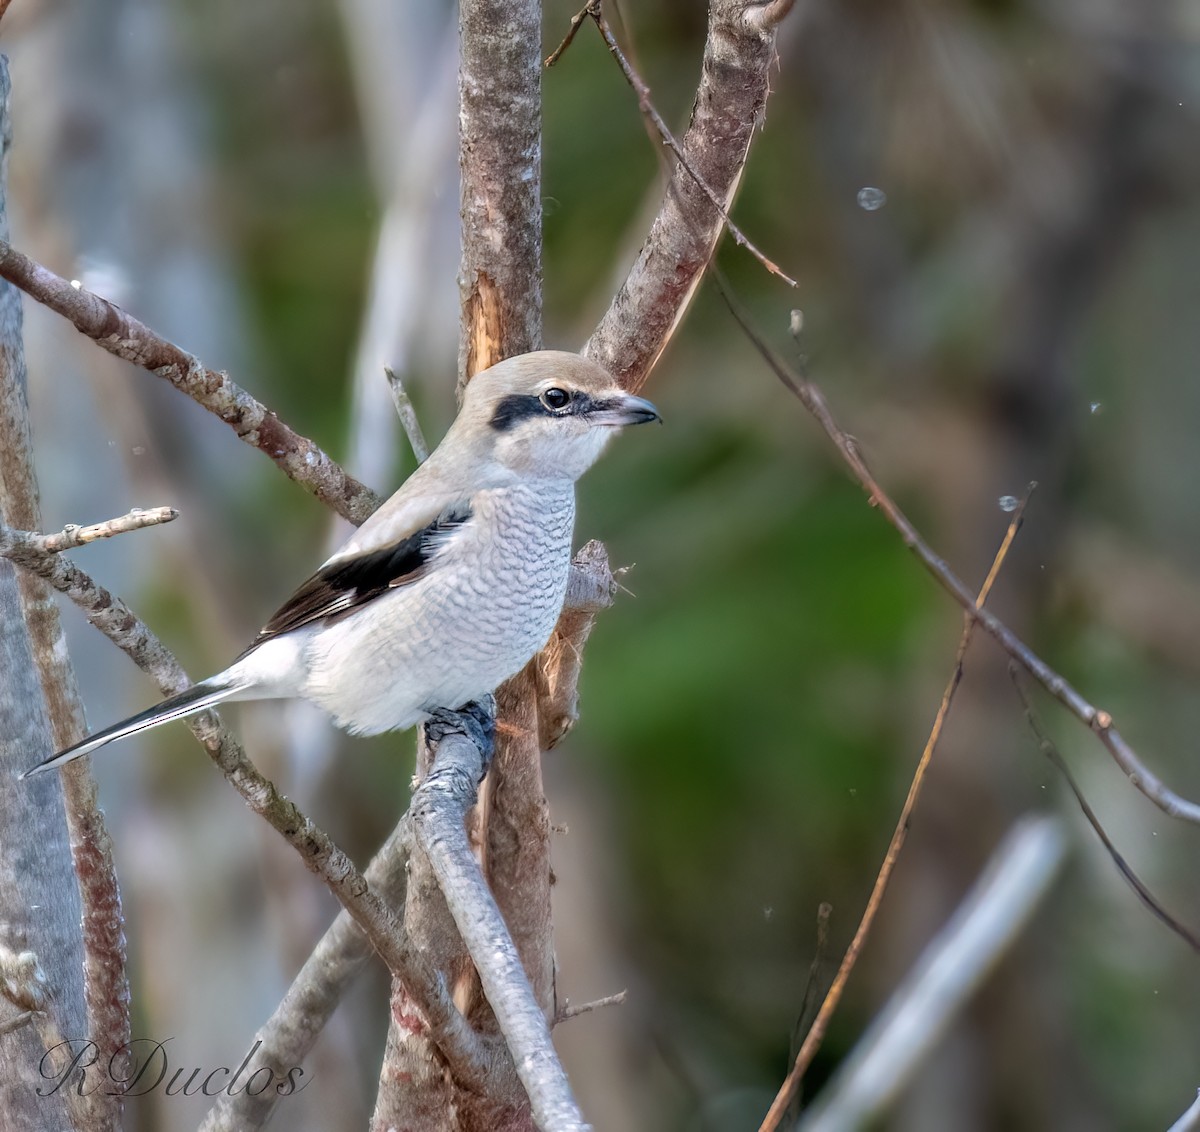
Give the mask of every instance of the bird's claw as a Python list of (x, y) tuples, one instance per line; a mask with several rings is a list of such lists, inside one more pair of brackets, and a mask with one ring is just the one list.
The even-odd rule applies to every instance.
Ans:
[(427, 740), (430, 744), (436, 744), (450, 734), (464, 734), (480, 752), (485, 776), (495, 749), (495, 698), (489, 694), (456, 709), (436, 708), (429, 711), (424, 727)]

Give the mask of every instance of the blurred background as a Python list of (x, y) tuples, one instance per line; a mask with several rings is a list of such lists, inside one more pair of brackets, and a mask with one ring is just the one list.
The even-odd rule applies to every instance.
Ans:
[[(789, 311), (802, 308), (809, 368), (880, 478), (969, 585), (978, 586), (1006, 527), (1000, 498), (1039, 484), (991, 605), (1100, 707), (1175, 790), (1200, 799), (1200, 443), (1200, 281), (1200, 8), (1186, 0), (803, 0), (783, 26), (773, 93), (734, 214), (746, 233), (800, 282), (792, 292), (727, 241), (717, 258), (764, 335), (790, 357)], [(832, 903), (827, 980), (860, 915), (949, 672), (962, 619), (854, 485), (812, 420), (771, 377), (707, 284), (648, 385), (668, 427), (623, 438), (583, 484), (578, 539), (603, 538), (628, 587), (589, 642), (579, 728), (545, 760), (556, 847), (559, 992), (577, 1003), (629, 987), (628, 1004), (570, 1021), (557, 1036), (585, 1110), (600, 1130), (753, 1130), (785, 1072), (815, 945), (817, 905)], [(431, 0), (50, 0), (13, 3), (1, 26), (14, 86), (13, 242), (28, 254), (114, 300), (246, 387), (384, 493), (413, 466), (393, 421), (381, 366), (400, 371), (432, 439), (451, 419), (457, 336), (457, 179), (453, 9)], [(887, 1129), (1149, 1129), (1169, 1126), (1200, 1086), (1200, 962), (1138, 904), (1031, 736), (998, 651), (981, 638), (967, 655), (966, 676), (883, 912), (805, 1089), (817, 1090), (960, 899), (1004, 831), (1027, 811), (1059, 812), (1074, 834), (1071, 862), (1028, 930), (886, 1120)], [(198, 678), (224, 665), (343, 532), (313, 500), (206, 414), (153, 377), (114, 360), (27, 300), (30, 381), (46, 529), (170, 503), (179, 521), (76, 552), (81, 565), (132, 603)], [(336, 909), (293, 853), (247, 811), (180, 726), (95, 760), (123, 883), (138, 1035), (165, 1041), (175, 1066), (235, 1065)], [(589, 26), (545, 80), (546, 345), (578, 348), (632, 260), (660, 194), (660, 167), (631, 93)], [(412, 736), (349, 741), (300, 708), (230, 711), (255, 761), (363, 863), (405, 808)], [(1036, 695), (1044, 721), (1130, 864), (1183, 920), (1200, 927), (1200, 832), (1166, 817), (1135, 791), (1084, 728)], [(315, 1079), (275, 1120), (297, 1131), (365, 1126), (387, 1022), (385, 980), (374, 969), (345, 1004), (306, 1066)], [(668, 122), (684, 125), (699, 72), (706, 12), (694, 1), (649, 0), (608, 10)], [(67, 606), (63, 610), (93, 727), (152, 702), (151, 684)], [(129, 1130), (195, 1128), (205, 1103), (156, 1093), (128, 1106)], [(577, 0), (546, 0), (546, 51), (564, 34)]]

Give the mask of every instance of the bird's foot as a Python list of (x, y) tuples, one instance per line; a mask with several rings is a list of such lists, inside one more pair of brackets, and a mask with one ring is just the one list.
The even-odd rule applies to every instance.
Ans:
[(466, 736), (480, 752), (485, 776), (495, 750), (495, 698), (489, 694), (456, 709), (436, 708), (430, 711), (424, 726), (427, 741), (432, 744), (439, 743), (447, 734), (461, 734)]

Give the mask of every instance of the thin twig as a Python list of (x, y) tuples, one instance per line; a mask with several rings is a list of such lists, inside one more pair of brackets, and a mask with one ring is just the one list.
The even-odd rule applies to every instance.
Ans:
[(815, 947), (791, 1040), (789, 1054), (793, 1063), (803, 1042), (802, 1035), (812, 1028), (810, 1016), (815, 1020), (812, 1010), (818, 994), (818, 979), (827, 953), (829, 925), (833, 909), (832, 904), (828, 902), (821, 902), (817, 909)]
[(713, 278), (733, 315), (772, 372), (795, 395), (820, 424), (876, 507), (898, 532), (926, 569), (999, 646), (1067, 709), (1094, 732), (1135, 787), (1168, 815), (1200, 825), (1200, 805), (1175, 793), (1162, 782), (1118, 732), (1110, 713), (1094, 706), (1060, 674), (1031, 650), (1014, 632), (986, 609), (976, 608), (974, 596), (943, 559), (934, 552), (899, 507), (881, 487), (865, 463), (856, 441), (837, 424), (818, 386), (795, 373), (756, 333), (716, 272)]
[(399, 420), (418, 463), (422, 463), (428, 458), (430, 451), (411, 400), (398, 374), (390, 367), (385, 366), (384, 370)]
[(535, 1123), (542, 1132), (584, 1132), (588, 1127), (571, 1093), (569, 1083), (555, 1053), (547, 1021), (529, 983), (512, 937), (474, 856), (464, 822), (477, 797), (478, 786), (485, 773), (482, 749), (485, 745), (469, 732), (480, 724), (464, 715), (461, 730), (453, 730), (446, 716), (426, 724), (427, 741), (437, 744), (432, 768), (414, 795), (411, 808), (414, 832), (431, 865), (450, 912), (477, 969), (481, 985), (512, 1054), (517, 1073), (528, 1094)]
[(555, 1027), (562, 1023), (589, 1012), (609, 1006), (622, 1004), (628, 999), (628, 991), (625, 989), (617, 993), (577, 1005), (573, 1005), (566, 999), (557, 1012), (551, 1024)]
[(135, 508), (125, 515), (101, 523), (84, 526), (68, 523), (60, 533), (34, 536), (39, 542), (40, 548), (47, 553), (58, 553), (79, 547), (91, 542), (112, 537), (121, 534), (172, 521), (179, 516), (178, 510), (170, 507), (160, 507), (143, 510)]
[(592, 15), (592, 7), (599, 8), (598, 0), (592, 0), (571, 18), (569, 28), (563, 39), (558, 46), (544, 61), (544, 67), (549, 68), (555, 65), (570, 46), (583, 22)]
[[(676, 162), (664, 191), (659, 208), (634, 263), (585, 346), (582, 353), (608, 370), (629, 390), (639, 390), (679, 326), (700, 283), (725, 226), (723, 210), (714, 209), (708, 196), (681, 162)], [(689, 166), (726, 207), (735, 195), (754, 138), (765, 113), (770, 93), (770, 71), (777, 59), (775, 28), (753, 29), (746, 27), (746, 0), (711, 0), (701, 72), (689, 124), (680, 142)]]
[(1002, 840), (984, 872), (942, 930), (931, 943), (798, 1127), (806, 1132), (836, 1132), (873, 1126), (903, 1085), (924, 1060), (971, 995), (1018, 936), (1060, 868), (1065, 854), (1066, 838), (1056, 817), (1023, 818)]
[(45, 306), (68, 319), (80, 331), (110, 353), (138, 365), (164, 379), (232, 427), (241, 440), (267, 454), (287, 476), (351, 522), (360, 523), (379, 505), (379, 497), (348, 474), (311, 440), (295, 432), (273, 412), (221, 372), (207, 369), (197, 358), (167, 340), (111, 302), (60, 277), (0, 239), (0, 275)]
[[(362, 929), (392, 973), (403, 979), (428, 1019), (433, 1037), (458, 1079), (473, 1087), (486, 1088), (488, 1063), (479, 1040), (456, 1009), (441, 977), (409, 944), (400, 923), (342, 850), (250, 763), (243, 750), (213, 712), (206, 711), (186, 721), (218, 767), (255, 813), (267, 820), (301, 856), (308, 868), (322, 879)], [(43, 578), (78, 605), (89, 620), (153, 679), (164, 695), (179, 693), (192, 683), (170, 651), (132, 611), (64, 556), (46, 554), (37, 547), (37, 536), (0, 526), (0, 554)]]
[[(803, 1076), (820, 1046), (871, 928), (906, 839), (912, 815), (917, 805), (930, 763), (963, 673), (963, 662), (976, 622), (964, 615), (964, 623), (955, 655), (954, 664), (889, 845), (861, 920), (817, 1015), (797, 1055), (793, 1066), (780, 1088), (760, 1127), (760, 1132), (775, 1132), (798, 1092)], [(981, 608), (986, 601), (1018, 530), (1029, 495), (1028, 491), (1014, 512), (988, 574), (975, 600), (975, 608)]]
[(1061, 753), (1040, 724), (1033, 706), (1019, 677), (1019, 671), (1015, 662), (1009, 661), (1009, 673), (1023, 707), (1026, 719), (1041, 751), (1062, 775), (1085, 817), (1100, 840), (1119, 872), (1154, 916), (1195, 950), (1200, 952), (1200, 937), (1170, 914), (1158, 899), (1154, 896), (1117, 849), (1085, 797)]
[[(788, 275), (747, 238), (728, 214), (729, 200), (722, 201), (695, 168), (651, 101), (649, 88), (627, 59), (616, 40), (603, 14), (601, 0), (592, 0), (581, 13), (593, 20), (610, 53), (638, 98), (639, 110), (650, 122), (664, 143), (674, 154), (684, 169), (718, 212), (735, 241), (743, 247), (769, 271), (794, 288), (798, 282)], [(787, 4), (777, 18), (782, 18), (791, 5)]]

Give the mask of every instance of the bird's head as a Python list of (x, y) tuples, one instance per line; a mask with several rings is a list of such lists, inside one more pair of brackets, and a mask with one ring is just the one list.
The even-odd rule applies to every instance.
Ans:
[(468, 383), (455, 429), (466, 433), (473, 445), (483, 446), (491, 462), (524, 478), (576, 480), (594, 463), (619, 427), (661, 419), (652, 403), (622, 390), (613, 377), (598, 365), (575, 353), (543, 351), (513, 357), (476, 374)]

